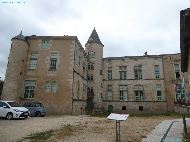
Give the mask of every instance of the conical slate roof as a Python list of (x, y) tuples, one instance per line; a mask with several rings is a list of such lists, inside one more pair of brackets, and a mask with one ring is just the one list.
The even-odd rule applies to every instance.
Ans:
[(87, 42), (88, 43), (95, 43), (100, 44), (104, 46), (101, 42), (97, 33), (95, 29), (96, 28), (94, 28)]
[(25, 40), (25, 36), (22, 35), (22, 29), (20, 33), (20, 34), (12, 38), (12, 39), (16, 39)]

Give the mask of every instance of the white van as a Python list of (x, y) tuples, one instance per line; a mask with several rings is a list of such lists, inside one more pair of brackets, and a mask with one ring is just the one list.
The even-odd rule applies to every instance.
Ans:
[(27, 108), (23, 107), (17, 103), (13, 101), (0, 101), (0, 117), (4, 117), (9, 120), (15, 118), (27, 118), (30, 114), (29, 110)]

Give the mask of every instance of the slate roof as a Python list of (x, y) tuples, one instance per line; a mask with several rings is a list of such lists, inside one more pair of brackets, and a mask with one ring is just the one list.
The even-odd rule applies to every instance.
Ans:
[(93, 43), (102, 44), (100, 45), (104, 46), (101, 42), (97, 33), (95, 29), (96, 28), (94, 28), (86, 44), (89, 43)]
[(25, 36), (23, 35), (22, 34), (22, 29), (20, 33), (20, 34), (12, 38), (12, 39), (16, 39), (25, 40)]

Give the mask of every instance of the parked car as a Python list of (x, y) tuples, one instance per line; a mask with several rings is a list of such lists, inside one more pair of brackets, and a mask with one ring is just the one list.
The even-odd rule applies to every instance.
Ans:
[(30, 114), (29, 110), (27, 108), (23, 107), (17, 103), (13, 101), (0, 101), (0, 117), (4, 117), (9, 120), (10, 120), (14, 118), (27, 118)]
[(30, 112), (30, 116), (39, 116), (37, 117), (41, 116), (45, 116), (47, 113), (45, 108), (43, 104), (39, 102), (28, 102), (23, 105), (23, 106), (27, 108)]

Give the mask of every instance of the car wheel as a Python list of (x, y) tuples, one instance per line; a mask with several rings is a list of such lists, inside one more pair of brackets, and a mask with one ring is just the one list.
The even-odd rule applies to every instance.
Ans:
[(40, 117), (41, 116), (41, 112), (37, 111), (36, 113), (35, 111), (35, 116)]
[(6, 118), (8, 120), (14, 119), (13, 118), (13, 114), (11, 113), (7, 113)]

